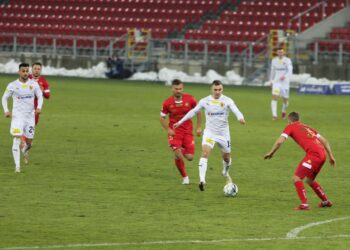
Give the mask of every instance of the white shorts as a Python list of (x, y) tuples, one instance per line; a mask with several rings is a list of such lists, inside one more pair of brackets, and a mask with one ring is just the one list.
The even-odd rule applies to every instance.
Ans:
[(222, 136), (216, 135), (207, 130), (204, 130), (203, 136), (202, 139), (202, 145), (207, 145), (212, 149), (214, 148), (215, 144), (216, 143), (217, 143), (223, 153), (230, 153), (231, 151), (231, 147), (230, 136)]
[(17, 114), (12, 116), (12, 118), (10, 132), (13, 136), (23, 136), (23, 135), (27, 138), (32, 139), (34, 138), (35, 130), (35, 115), (33, 114), (24, 114), (26, 115), (21, 114), (19, 115)]
[(289, 85), (277, 83), (273, 83), (272, 88), (272, 95), (281, 96), (279, 97), (287, 98), (288, 100), (289, 96)]

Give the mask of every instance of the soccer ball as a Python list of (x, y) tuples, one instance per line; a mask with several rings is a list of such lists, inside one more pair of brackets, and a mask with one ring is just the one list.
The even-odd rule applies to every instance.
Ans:
[(223, 189), (224, 195), (227, 197), (235, 197), (238, 193), (238, 186), (235, 184), (231, 182), (227, 184), (226, 184)]

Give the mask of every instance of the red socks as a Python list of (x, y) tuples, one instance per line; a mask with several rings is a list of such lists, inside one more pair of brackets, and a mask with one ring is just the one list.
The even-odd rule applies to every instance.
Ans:
[(301, 200), (301, 204), (308, 204), (308, 201), (307, 200), (305, 187), (302, 181), (296, 181), (298, 182), (294, 182), (294, 183), (296, 190), (297, 193), (300, 200)]
[(322, 201), (327, 201), (328, 199), (328, 198), (322, 188), (319, 184), (318, 182), (314, 181), (310, 186), (317, 195)]
[(179, 159), (175, 159), (175, 164), (180, 173), (182, 177), (186, 177), (187, 175), (185, 168), (185, 165), (183, 160)]

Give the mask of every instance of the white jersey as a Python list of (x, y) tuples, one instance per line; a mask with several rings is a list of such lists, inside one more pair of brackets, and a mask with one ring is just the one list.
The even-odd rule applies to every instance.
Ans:
[(12, 113), (14, 115), (19, 114), (17, 115), (25, 114), (23, 115), (30, 114), (34, 114), (34, 97), (36, 96), (38, 99), (38, 108), (41, 109), (43, 104), (43, 95), (38, 83), (33, 80), (29, 79), (28, 78), (27, 82), (23, 83), (18, 80), (13, 81), (8, 85), (2, 98), (2, 105), (5, 112), (9, 112), (8, 106), (7, 99), (12, 96), (13, 100), (13, 104)]
[[(287, 57), (283, 56), (281, 60), (279, 57), (277, 57), (273, 58), (271, 65), (271, 69), (270, 80), (272, 83), (279, 83), (287, 85), (289, 88), (290, 78), (293, 72), (293, 68), (291, 60)], [(286, 79), (283, 81), (279, 80), (283, 75)]]
[(238, 120), (245, 119), (243, 115), (239, 110), (232, 99), (226, 96), (221, 95), (219, 99), (215, 99), (210, 95), (200, 100), (196, 107), (187, 113), (179, 122), (180, 124), (187, 120), (192, 118), (196, 113), (203, 109), (205, 110), (206, 122), (206, 130), (210, 131), (212, 134), (216, 135), (229, 136), (229, 127), (228, 118), (230, 110), (234, 113)]

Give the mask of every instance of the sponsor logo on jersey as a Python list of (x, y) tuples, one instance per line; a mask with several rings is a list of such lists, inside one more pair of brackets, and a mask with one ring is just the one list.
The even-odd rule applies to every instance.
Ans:
[(21, 129), (19, 128), (14, 128), (12, 131), (13, 134), (20, 134), (21, 133)]
[(25, 95), (23, 96), (18, 96), (18, 99), (30, 99), (34, 97), (31, 95)]
[(207, 137), (205, 141), (210, 144), (213, 145), (214, 143), (214, 141), (212, 139), (208, 138)]
[(217, 116), (224, 115), (224, 112), (208, 112), (207, 114), (210, 116)]

